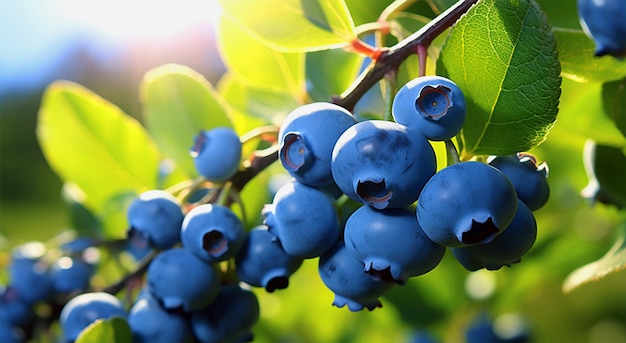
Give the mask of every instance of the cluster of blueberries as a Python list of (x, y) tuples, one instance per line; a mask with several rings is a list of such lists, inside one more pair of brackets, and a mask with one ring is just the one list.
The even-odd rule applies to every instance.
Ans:
[[(72, 268), (47, 268), (39, 273), (41, 259), (20, 256), (19, 250), (14, 254), (9, 276), (13, 282), (0, 296), (0, 337), (3, 342), (21, 341), (15, 332), (27, 322), (34, 302), (47, 300), (53, 294), (73, 295), (60, 312), (59, 322), (66, 342), (74, 342), (84, 329), (97, 320), (116, 316), (126, 318), (136, 342), (232, 342), (252, 340), (252, 328), (259, 318), (259, 302), (251, 287), (261, 287), (270, 292), (288, 287), (290, 277), (306, 259), (318, 258), (320, 278), (334, 296), (333, 305), (355, 311), (381, 307), (380, 297), (392, 288), (436, 268), (448, 247), (463, 266), (471, 271), (483, 268), (493, 270), (518, 262), (535, 242), (537, 226), (532, 212), (545, 204), (549, 195), (546, 166), (525, 153), (496, 157), (489, 162), (459, 161), (439, 170), (431, 141), (448, 141), (458, 134), (465, 121), (465, 99), (460, 89), (451, 80), (434, 75), (415, 78), (399, 90), (392, 104), (393, 120), (357, 120), (349, 111), (333, 103), (319, 102), (303, 105), (287, 115), (278, 133), (279, 161), (293, 179), (278, 189), (271, 203), (262, 208), (263, 224), (248, 230), (229, 206), (218, 200), (221, 187), (203, 189), (184, 201), (167, 190), (149, 190), (139, 195), (127, 208), (128, 241), (143, 243), (154, 251), (142, 288), (128, 311), (115, 295), (87, 290), (95, 267), (81, 258), (89, 245), (71, 248), (66, 255)], [(215, 185), (229, 181), (238, 170), (242, 156), (242, 143), (234, 131), (226, 127), (200, 132), (191, 150), (198, 173)], [(46, 288), (45, 294), (29, 295), (29, 291)]]

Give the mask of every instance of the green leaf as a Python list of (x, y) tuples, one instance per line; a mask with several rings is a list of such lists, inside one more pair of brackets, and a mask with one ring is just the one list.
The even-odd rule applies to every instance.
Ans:
[(83, 330), (76, 339), (75, 343), (96, 343), (109, 342), (113, 343), (122, 342), (132, 342), (132, 332), (126, 320), (119, 317), (114, 317), (109, 319), (100, 319), (96, 321)]
[(347, 7), (342, 0), (218, 0), (222, 7), (226, 16), (230, 17), (240, 26), (265, 44), (284, 51), (313, 51), (346, 46), (356, 38), (353, 22)]
[(194, 139), (200, 130), (209, 130), (216, 127), (233, 127), (220, 95), (202, 75), (187, 67), (171, 64), (155, 68), (147, 72), (141, 85), (141, 97), (146, 125), (154, 140), (165, 156), (171, 158), (178, 167), (191, 177), (197, 175), (192, 158), (189, 152), (194, 143)]
[(304, 70), (304, 52), (281, 52), (261, 43), (253, 38), (250, 34), (243, 30), (227, 17), (223, 17), (220, 21), (218, 33), (219, 48), (223, 59), (229, 70), (243, 83), (277, 92), (288, 92), (294, 97), (302, 97), (305, 93)]
[(626, 269), (626, 225), (621, 225), (621, 231), (619, 237), (607, 253), (597, 261), (590, 263), (575, 270), (567, 277), (563, 284), (563, 291), (567, 293), (587, 283), (597, 281), (610, 274)]
[(585, 170), (589, 179), (589, 183), (581, 193), (583, 197), (589, 199), (593, 202), (597, 201), (606, 204), (611, 204), (621, 208), (626, 207), (626, 184), (623, 179), (626, 174), (626, 156), (621, 148), (598, 144), (590, 140), (585, 143), (583, 160), (585, 165)]
[(101, 215), (109, 200), (121, 193), (136, 193), (157, 187), (160, 158), (159, 152), (155, 144), (139, 122), (124, 113), (117, 107), (79, 85), (68, 81), (57, 81), (50, 85), (44, 94), (37, 125), (37, 136), (44, 155), (50, 166), (62, 180), (74, 183), (85, 195), (85, 205), (94, 211), (96, 215)]
[(311, 98), (315, 101), (329, 101), (334, 97), (341, 95), (350, 85), (357, 76), (364, 59), (360, 56), (340, 50), (326, 50), (322, 51), (312, 52), (306, 54), (306, 75), (308, 82), (308, 92)]
[(594, 56), (595, 46), (593, 41), (581, 30), (554, 28), (553, 31), (557, 40), (557, 47), (562, 69), (562, 76), (566, 77), (578, 82), (603, 82), (615, 80), (622, 78), (626, 75), (626, 63), (620, 61), (609, 55), (601, 57)]
[(218, 90), (223, 97), (233, 109), (236, 117), (235, 123), (238, 132), (242, 133), (247, 131), (253, 129), (260, 124), (273, 124), (279, 126), (286, 115), (301, 104), (290, 93), (252, 86), (243, 83), (232, 74), (228, 73), (219, 81)]
[(602, 95), (603, 105), (605, 112), (613, 121), (622, 134), (626, 137), (626, 78), (611, 82), (604, 83), (602, 87)]
[(557, 56), (555, 39), (548, 22), (542, 11), (533, 0), (483, 0), (469, 10), (453, 27), (442, 48), (437, 67), (438, 74), (449, 78), (459, 85), (465, 95), (467, 104), (467, 119), (460, 135), (464, 158), (483, 154), (503, 155), (529, 150), (543, 142), (556, 119), (560, 93), (560, 67)]

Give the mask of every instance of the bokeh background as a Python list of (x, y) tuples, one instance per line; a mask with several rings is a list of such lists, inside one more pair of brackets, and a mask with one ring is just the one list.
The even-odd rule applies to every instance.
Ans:
[[(521, 264), (495, 272), (466, 272), (450, 255), (432, 272), (395, 289), (383, 299), (384, 307), (371, 312), (354, 313), (331, 306), (332, 296), (318, 278), (314, 261), (307, 261), (286, 290), (272, 294), (259, 293), (263, 318), (254, 331), (260, 342), (373, 342), (408, 341), (414, 332), (429, 332), (448, 342), (460, 342), (465, 328), (483, 312), (501, 320), (503, 327), (514, 327), (520, 318), (537, 342), (626, 343), (626, 272), (616, 273), (598, 282), (586, 285), (568, 294), (562, 293), (561, 284), (570, 272), (601, 257), (612, 245), (625, 214), (609, 206), (592, 206), (579, 194), (588, 182), (581, 156), (585, 142), (589, 138), (612, 144), (624, 144), (623, 138), (602, 111), (599, 83), (579, 83), (564, 79), (559, 118), (547, 141), (531, 152), (549, 163), (552, 197), (548, 205), (537, 212), (539, 235), (537, 243)], [(5, 270), (11, 247), (32, 240), (47, 241), (70, 227), (69, 209), (62, 197), (62, 183), (47, 165), (36, 140), (35, 130), (37, 114), (44, 88), (53, 80), (66, 79), (80, 83), (135, 117), (142, 119), (137, 90), (145, 71), (166, 63), (177, 63), (186, 65), (201, 73), (214, 85), (225, 71), (215, 45), (214, 24), (220, 9), (210, 0), (150, 1), (25, 0), (21, 1), (0, 1), (0, 267), (0, 283), (7, 282)], [(538, 1), (555, 26), (578, 29), (574, 1)], [(373, 0), (371, 6), (382, 7)]]

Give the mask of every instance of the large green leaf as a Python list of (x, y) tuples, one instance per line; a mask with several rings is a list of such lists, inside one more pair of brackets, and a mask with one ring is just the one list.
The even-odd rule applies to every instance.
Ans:
[(546, 137), (556, 118), (560, 93), (560, 67), (557, 55), (555, 39), (548, 22), (542, 11), (533, 0), (483, 0), (469, 10), (453, 27), (442, 48), (436, 72), (455, 81), (464, 93), (467, 103), (467, 118), (460, 137), (465, 158), (474, 155), (487, 154), (502, 155), (528, 150), (540, 144)]
[(566, 279), (563, 284), (563, 291), (567, 293), (585, 284), (599, 280), (610, 274), (626, 269), (626, 225), (622, 225), (619, 237), (611, 248), (603, 257), (596, 261), (581, 267), (573, 271)]
[(623, 79), (602, 84), (602, 95), (603, 105), (605, 112), (613, 121), (622, 134), (626, 137), (626, 78)]
[(44, 95), (38, 118), (37, 134), (41, 148), (51, 168), (59, 175), (62, 180), (72, 182), (84, 193), (86, 205), (99, 216), (110, 201), (121, 194), (135, 193), (157, 187), (160, 155), (155, 144), (139, 122), (124, 113), (117, 107), (79, 85), (68, 81), (57, 81), (49, 86)]
[(304, 52), (284, 52), (273, 49), (256, 40), (249, 34), (236, 25), (229, 18), (225, 17), (220, 20), (218, 35), (219, 48), (223, 59), (229, 70), (242, 82), (259, 88), (263, 88), (273, 91), (287, 92), (296, 97), (302, 97), (305, 92), (304, 79)]
[(609, 55), (601, 57), (594, 56), (595, 46), (593, 41), (581, 30), (554, 28), (553, 31), (556, 37), (559, 57), (561, 64), (563, 76), (578, 82), (604, 82), (619, 79), (626, 76), (626, 62), (620, 61)]
[(99, 319), (83, 330), (76, 339), (76, 343), (96, 343), (109, 342), (113, 343), (122, 342), (131, 342), (133, 337), (130, 327), (125, 319), (118, 317), (114, 317), (109, 319)]
[(259, 40), (277, 49), (288, 51), (312, 51), (345, 46), (356, 38), (353, 21), (343, 0), (219, 0), (226, 16), (230, 17), (239, 25)]
[(146, 73), (141, 86), (141, 97), (146, 125), (154, 140), (165, 156), (170, 158), (189, 176), (197, 175), (192, 158), (189, 152), (194, 143), (194, 138), (200, 130), (209, 130), (216, 127), (233, 127), (231, 121), (227, 114), (223, 101), (218, 93), (202, 75), (187, 67), (171, 64), (155, 68)]
[(323, 51), (311, 52), (306, 54), (306, 73), (309, 96), (316, 101), (329, 101), (334, 97), (341, 95), (347, 89), (357, 76), (364, 59), (358, 55), (346, 52), (342, 50), (325, 50)]

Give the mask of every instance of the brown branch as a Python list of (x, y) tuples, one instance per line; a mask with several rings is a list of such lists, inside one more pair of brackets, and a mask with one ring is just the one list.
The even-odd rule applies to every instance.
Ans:
[(353, 109), (355, 105), (361, 97), (390, 71), (395, 69), (411, 55), (416, 53), (418, 45), (429, 46), (434, 39), (452, 25), (479, 0), (461, 0), (431, 21), (424, 27), (403, 40), (397, 44), (384, 51), (376, 62), (367, 72), (362, 74), (341, 96), (333, 102), (349, 110)]

